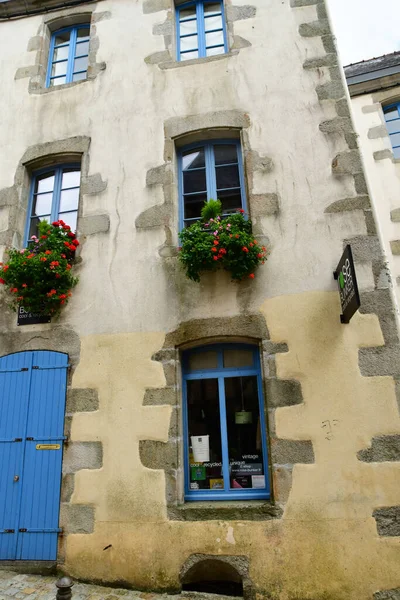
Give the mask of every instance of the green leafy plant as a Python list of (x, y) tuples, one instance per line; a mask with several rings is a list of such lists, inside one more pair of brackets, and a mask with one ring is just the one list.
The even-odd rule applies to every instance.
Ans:
[(7, 250), (8, 259), (4, 264), (0, 262), (0, 283), (4, 285), (10, 299), (10, 307), (16, 311), (20, 305), (28, 312), (53, 316), (59, 313), (63, 305), (67, 304), (72, 294), (71, 290), (79, 280), (70, 273), (75, 257), (75, 253), (79, 242), (69, 226), (61, 220), (50, 224), (44, 220), (39, 225), (39, 237), (33, 236), (27, 249), (19, 250), (12, 248)]
[(223, 218), (221, 201), (210, 200), (204, 204), (201, 214), (201, 219), (179, 233), (181, 244), (179, 258), (189, 279), (198, 282), (203, 271), (216, 271), (219, 267), (231, 272), (232, 279), (238, 281), (247, 278), (253, 279), (255, 269), (266, 261), (267, 251), (265, 247), (259, 245), (253, 235), (251, 221), (245, 218), (245, 211), (241, 209), (233, 214)]

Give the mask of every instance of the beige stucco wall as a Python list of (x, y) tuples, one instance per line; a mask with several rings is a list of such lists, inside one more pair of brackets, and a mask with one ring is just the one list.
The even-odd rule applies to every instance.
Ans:
[(376, 317), (372, 315), (356, 315), (350, 327), (342, 327), (337, 319), (338, 301), (336, 293), (310, 292), (266, 300), (259, 308), (268, 321), (273, 342), (288, 342), (290, 351), (277, 358), (278, 377), (298, 378), (302, 385), (305, 404), (278, 409), (276, 419), (278, 437), (292, 439), (312, 439), (316, 457), (315, 465), (295, 465), (292, 490), (282, 520), (266, 522), (233, 521), (173, 522), (167, 520), (165, 509), (164, 473), (143, 468), (138, 456), (138, 440), (148, 438), (166, 441), (169, 406), (142, 407), (145, 386), (163, 384), (163, 375), (149, 357), (163, 342), (162, 334), (137, 333), (83, 337), (80, 363), (73, 382), (81, 387), (98, 386), (101, 406), (96, 414), (82, 414), (74, 418), (72, 440), (104, 440), (105, 459), (102, 470), (77, 473), (73, 502), (95, 504), (96, 524), (94, 534), (68, 536), (66, 569), (75, 576), (103, 579), (105, 571), (112, 580), (125, 580), (145, 588), (158, 586), (177, 587), (180, 567), (190, 554), (197, 552), (209, 554), (244, 554), (250, 557), (251, 576), (259, 589), (280, 598), (327, 598), (368, 599), (379, 588), (394, 588), (398, 583), (398, 565), (400, 550), (398, 540), (379, 539), (372, 513), (374, 507), (400, 503), (399, 464), (367, 465), (357, 460), (357, 452), (367, 446), (371, 436), (400, 433), (400, 423), (392, 379), (388, 377), (361, 377), (358, 365), (359, 347), (382, 345), (383, 341)]
[[(400, 504), (399, 463), (367, 464), (357, 460), (357, 452), (370, 444), (372, 436), (400, 433), (400, 425), (392, 377), (362, 377), (359, 366), (359, 347), (384, 344), (377, 316), (357, 314), (347, 327), (339, 323), (340, 306), (332, 273), (340, 258), (344, 240), (368, 238), (363, 211), (324, 212), (331, 204), (356, 195), (352, 169), (332, 172), (332, 159), (350, 150), (342, 131), (322, 132), (319, 125), (336, 117), (335, 95), (320, 100), (315, 89), (332, 83), (333, 73), (321, 64), (318, 69), (302, 68), (306, 60), (326, 55), (318, 29), (317, 5), (296, 8), (275, 0), (252, 0), (256, 16), (233, 22), (234, 33), (251, 43), (239, 52), (214, 61), (163, 69), (145, 62), (145, 57), (164, 50), (164, 36), (151, 33), (166, 20), (167, 10), (144, 14), (142, 1), (103, 0), (94, 11), (111, 13), (95, 24), (99, 43), (96, 60), (108, 66), (92, 81), (42, 94), (29, 93), (28, 78), (13, 79), (17, 70), (34, 64), (35, 53), (26, 49), (42, 25), (41, 15), (0, 24), (2, 94), (7, 100), (1, 112), (0, 189), (11, 187), (22, 156), (29, 147), (77, 136), (90, 137), (89, 175), (99, 173), (108, 186), (102, 193), (82, 196), (82, 216), (103, 213), (110, 215), (110, 231), (81, 237), (80, 282), (58, 325), (72, 329), (80, 339), (80, 357), (72, 379), (72, 388), (98, 390), (99, 411), (77, 413), (72, 417), (71, 442), (102, 442), (103, 467), (77, 471), (71, 504), (93, 505), (95, 513), (94, 533), (66, 535), (65, 569), (75, 577), (120, 581), (148, 589), (179, 586), (179, 569), (191, 553), (246, 555), (250, 560), (250, 575), (258, 591), (283, 600), (299, 598), (370, 599), (375, 591), (398, 586), (399, 538), (379, 538), (372, 512), (376, 507)], [(313, 441), (316, 464), (294, 465), (293, 483), (282, 519), (267, 521), (176, 521), (168, 520), (164, 471), (144, 468), (139, 455), (139, 440), (168, 441), (171, 406), (142, 406), (145, 389), (166, 385), (162, 365), (151, 358), (163, 346), (166, 335), (185, 321), (260, 313), (264, 316), (273, 342), (288, 344), (288, 353), (277, 356), (277, 377), (301, 381), (304, 404), (276, 409), (277, 436), (284, 439)], [(203, 278), (201, 285), (186, 281), (175, 257), (161, 258), (159, 250), (167, 237), (163, 226), (138, 231), (134, 222), (142, 212), (164, 201), (162, 185), (146, 185), (146, 172), (166, 162), (166, 124), (172, 119), (199, 115), (204, 126), (219, 112), (220, 127), (229, 127), (229, 111), (236, 111), (247, 124), (241, 133), (244, 146), (273, 167), (247, 170), (247, 191), (252, 209), (251, 196), (277, 194), (280, 210), (261, 216), (257, 224), (270, 249), (270, 256), (253, 281), (233, 284), (225, 272)], [(5, 312), (0, 316), (1, 354), (7, 353), (10, 334), (32, 349), (36, 338), (52, 334), (54, 325), (34, 325), (21, 332)], [(362, 292), (373, 291), (372, 255), (359, 251), (355, 262)], [(178, 245), (176, 160), (174, 153), (169, 168), (172, 175), (171, 243)], [(0, 206), (0, 233), (9, 227), (8, 205)], [(299, 35), (299, 30), (306, 23), (318, 33)], [(26, 192), (21, 187), (19, 201), (26, 206)], [(233, 5), (246, 8), (244, 1), (236, 1)], [(326, 421), (332, 433), (327, 440)]]

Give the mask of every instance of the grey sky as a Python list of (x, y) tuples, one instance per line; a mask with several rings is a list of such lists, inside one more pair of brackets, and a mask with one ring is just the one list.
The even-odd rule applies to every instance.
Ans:
[(400, 50), (400, 0), (328, 0), (329, 8), (333, 23), (335, 33), (342, 62), (345, 65)]

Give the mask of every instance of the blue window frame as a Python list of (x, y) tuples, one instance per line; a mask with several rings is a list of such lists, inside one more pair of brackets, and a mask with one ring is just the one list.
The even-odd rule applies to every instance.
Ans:
[(26, 228), (24, 241), (25, 245), (32, 239), (32, 236), (37, 236), (39, 222), (43, 220), (50, 222), (60, 219), (70, 226), (72, 231), (76, 231), (80, 186), (80, 164), (69, 164), (49, 168), (38, 171), (33, 174), (30, 195)]
[(400, 158), (400, 102), (389, 105), (384, 107), (383, 109), (385, 117), (387, 129), (389, 134), (395, 158)]
[(218, 198), (221, 202), (224, 216), (242, 208), (246, 211), (246, 199), (242, 158), (239, 140), (229, 139), (194, 144), (184, 147), (178, 154), (180, 211), (180, 229), (191, 224), (200, 218), (200, 213), (205, 201)]
[(46, 87), (50, 87), (64, 84), (86, 79), (87, 75), (89, 49), (90, 31), (90, 24), (83, 24), (72, 27), (63, 28), (54, 33), (51, 38), (47, 76), (46, 83)]
[(198, 500), (229, 500), (270, 498), (270, 492), (268, 475), (267, 444), (261, 374), (258, 347), (245, 344), (221, 344), (206, 346), (184, 352), (182, 356), (183, 372), (183, 410), (185, 477), (185, 499), (189, 501)]
[(224, 14), (223, 1), (207, 0), (194, 0), (196, 1), (187, 2), (177, 7), (176, 12), (177, 40), (177, 60), (180, 61), (223, 54), (227, 52), (227, 40)]

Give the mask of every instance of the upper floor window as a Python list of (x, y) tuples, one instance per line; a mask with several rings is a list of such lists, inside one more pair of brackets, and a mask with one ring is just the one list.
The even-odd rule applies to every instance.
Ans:
[(47, 75), (46, 87), (49, 87), (83, 80), (87, 78), (88, 57), (89, 54), (90, 24), (83, 24), (72, 27), (65, 28), (53, 33), (50, 46), (48, 70)]
[(181, 214), (180, 225), (181, 229), (199, 219), (204, 202), (210, 199), (219, 199), (222, 204), (223, 215), (229, 214), (241, 208), (246, 209), (246, 202), (243, 169), (239, 140), (214, 141), (193, 144), (182, 149), (178, 157), (180, 196)]
[(395, 158), (400, 158), (400, 102), (395, 104), (390, 105), (383, 108), (387, 127), (393, 149), (393, 153)]
[(269, 491), (266, 430), (258, 347), (249, 345), (220, 344), (203, 347), (183, 352), (183, 405), (185, 472), (185, 499), (190, 500), (208, 500), (269, 498)]
[(61, 219), (75, 232), (77, 227), (77, 219), (79, 199), (80, 183), (80, 164), (59, 166), (41, 170), (34, 173), (32, 182), (27, 223), (26, 227), (25, 244), (34, 236), (38, 235), (38, 225), (40, 221), (45, 220), (51, 222)]
[(222, 1), (218, 2), (205, 0), (196, 0), (179, 5), (176, 10), (177, 34), (177, 59), (180, 61), (223, 54), (227, 52), (227, 46), (224, 15), (223, 5)]

